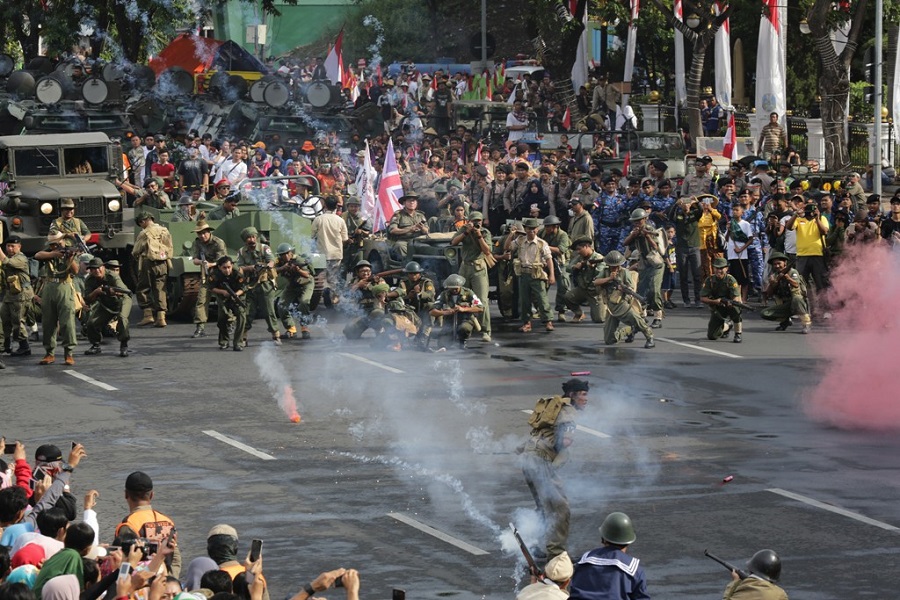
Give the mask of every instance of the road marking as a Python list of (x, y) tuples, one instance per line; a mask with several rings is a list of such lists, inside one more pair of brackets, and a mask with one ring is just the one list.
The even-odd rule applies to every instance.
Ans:
[(117, 391), (118, 388), (108, 384), (102, 382), (85, 375), (74, 370), (64, 370), (63, 372), (68, 374), (76, 378), (96, 386), (102, 389), (109, 391)]
[[(580, 425), (576, 425), (576, 429), (578, 430), (600, 438), (611, 438), (610, 435), (600, 431)], [(522, 409), (522, 413), (531, 414), (535, 411), (526, 409)]]
[(766, 491), (776, 494), (819, 508), (871, 525), (890, 531), (900, 532), (900, 528), (833, 505), (829, 504), (798, 494), (779, 488), (766, 489)]
[(656, 337), (655, 335), (654, 340), (662, 341), (673, 344), (718, 355), (738, 359), (742, 359), (746, 357), (722, 351), (704, 347), (694, 344), (685, 343), (662, 337)]
[(477, 556), (488, 555), (488, 552), (459, 539), (431, 527), (403, 514), (402, 513), (386, 513), (390, 517), (406, 524), (427, 534), (437, 538), (469, 553)]
[(404, 374), (403, 370), (398, 369), (370, 360), (364, 357), (349, 353), (337, 353), (338, 355), (380, 368), (392, 373), (399, 374)]
[(272, 456), (226, 436), (213, 430), (204, 430), (203, 433), (250, 454), (264, 460), (277, 460)]

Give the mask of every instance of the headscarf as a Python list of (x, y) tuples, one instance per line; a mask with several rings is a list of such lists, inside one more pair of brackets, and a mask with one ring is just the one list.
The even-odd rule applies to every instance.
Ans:
[(79, 600), (81, 584), (79, 578), (73, 574), (66, 574), (55, 577), (47, 582), (40, 591), (42, 600)]
[(23, 583), (30, 588), (33, 588), (38, 572), (38, 568), (34, 565), (26, 564), (15, 568), (10, 572), (6, 579), (6, 583)]
[(83, 564), (81, 555), (75, 550), (70, 548), (65, 548), (45, 561), (35, 582), (34, 591), (36, 597), (41, 597), (43, 586), (51, 580), (59, 576), (68, 575), (75, 575), (79, 584), (83, 583)]
[(196, 590), (200, 588), (200, 582), (203, 575), (207, 572), (213, 570), (218, 570), (218, 566), (213, 559), (205, 556), (201, 556), (194, 559), (189, 563), (183, 583), (184, 589), (188, 591)]
[(216, 534), (208, 537), (207, 542), (207, 553), (218, 565), (229, 561), (237, 560), (237, 551), (238, 539), (233, 536), (225, 534)]

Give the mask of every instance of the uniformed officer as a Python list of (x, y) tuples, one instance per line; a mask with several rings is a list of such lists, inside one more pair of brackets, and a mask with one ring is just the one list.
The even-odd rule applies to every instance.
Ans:
[(565, 322), (565, 316), (566, 308), (565, 297), (571, 286), (569, 272), (566, 267), (570, 254), (570, 240), (568, 234), (560, 228), (561, 221), (557, 216), (551, 215), (544, 218), (543, 223), (543, 229), (538, 236), (546, 242), (550, 248), (557, 288), (555, 303), (555, 309), (558, 315), (558, 322)]
[(398, 298), (417, 315), (420, 320), (419, 338), (430, 335), (431, 329), (431, 318), (430, 313), (435, 301), (436, 291), (433, 281), (424, 276), (424, 270), (418, 262), (412, 261), (405, 265), (404, 270), (406, 277), (399, 282), (396, 288), (389, 293), (388, 298)]
[(195, 328), (192, 338), (205, 337), (205, 325), (208, 319), (208, 310), (210, 298), (208, 285), (210, 275), (217, 267), (217, 260), (227, 254), (225, 242), (213, 234), (213, 228), (206, 221), (200, 220), (193, 231), (196, 235), (191, 250), (192, 263), (201, 267), (201, 280), (194, 309), (193, 320)]
[[(25, 323), (26, 313), (34, 298), (34, 292), (31, 283), (28, 259), (21, 251), (21, 239), (15, 234), (6, 239), (5, 253), (0, 249), (0, 265), (2, 265), (2, 281), (3, 297), (0, 306), (0, 319), (2, 326), (3, 352), (10, 353), (14, 356), (29, 356), (31, 352)], [(18, 341), (18, 347), (12, 351), (11, 346), (13, 341)]]
[[(373, 286), (384, 283), (382, 279), (372, 274), (371, 263), (365, 260), (360, 260), (355, 267), (355, 273), (348, 286), (348, 292), (350, 296), (356, 303), (362, 314), (346, 325), (342, 331), (347, 339), (359, 339), (367, 329), (379, 327), (385, 313), (379, 310), (379, 314), (374, 314), (376, 307), (376, 300), (373, 290)], [(375, 329), (377, 334), (380, 329)]]
[(480, 318), (482, 341), (491, 342), (491, 325), (490, 312), (488, 308), (489, 280), (488, 270), (493, 264), (491, 249), (492, 240), (490, 231), (482, 226), (483, 216), (481, 212), (474, 211), (469, 214), (467, 223), (459, 228), (449, 245), (453, 246), (460, 245), (460, 265), (458, 274), (463, 277), (472, 291), (485, 303)]
[(803, 324), (802, 334), (808, 334), (811, 330), (811, 323), (806, 296), (805, 286), (797, 270), (788, 266), (788, 259), (783, 253), (773, 252), (768, 259), (768, 263), (771, 267), (771, 272), (763, 295), (768, 298), (774, 298), (776, 305), (764, 307), (760, 314), (763, 319), (780, 322), (777, 331), (783, 331), (792, 324), (792, 316), (798, 316)]
[(243, 332), (243, 345), (247, 344), (247, 333), (252, 327), (252, 323), (260, 305), (264, 307), (267, 330), (271, 335), (275, 345), (280, 347), (281, 343), (274, 303), (277, 290), (276, 286), (275, 259), (271, 249), (267, 244), (258, 242), (259, 232), (255, 227), (247, 227), (242, 230), (240, 236), (245, 245), (239, 250), (236, 266), (246, 280), (247, 311), (246, 326)]
[(45, 263), (43, 282), (40, 296), (43, 334), (43, 344), (47, 353), (39, 364), (44, 365), (54, 364), (57, 332), (61, 335), (65, 358), (65, 364), (71, 366), (75, 364), (73, 353), (76, 345), (75, 304), (75, 290), (72, 278), (78, 272), (77, 253), (65, 251), (63, 242), (66, 238), (63, 233), (58, 232), (47, 235), (48, 247), (35, 254), (35, 259)]
[(219, 332), (218, 341), (220, 350), (226, 350), (230, 343), (234, 351), (243, 351), (243, 337), (246, 326), (246, 299), (245, 280), (240, 270), (236, 269), (231, 258), (226, 253), (217, 260), (215, 270), (211, 271), (208, 284), (211, 294), (218, 295), (218, 316), (217, 323)]
[(570, 239), (585, 238), (590, 238), (594, 243), (595, 234), (594, 227), (590, 211), (594, 206), (594, 200), (590, 198), (583, 200), (573, 197), (570, 201), (569, 206), (570, 216), (567, 234), (568, 233)]
[(634, 290), (631, 274), (623, 266), (626, 258), (618, 251), (612, 251), (604, 257), (604, 265), (599, 278), (595, 280), (595, 284), (600, 288), (602, 298), (610, 312), (605, 324), (604, 340), (607, 345), (616, 344), (624, 334), (624, 340), (627, 344), (633, 341), (636, 330), (640, 330), (646, 338), (645, 348), (655, 348), (652, 331), (647, 324), (643, 317), (640, 302), (625, 290)]
[(120, 344), (120, 357), (127, 357), (129, 353), (128, 343), (130, 338), (128, 320), (132, 306), (131, 294), (119, 275), (121, 264), (115, 259), (104, 264), (100, 258), (94, 258), (88, 264), (89, 275), (85, 282), (84, 299), (91, 308), (85, 331), (91, 346), (84, 354), (89, 355), (98, 355), (102, 353), (101, 343), (104, 331), (111, 321), (116, 320), (116, 337)]
[(728, 320), (734, 323), (734, 343), (742, 343), (742, 319), (740, 307), (733, 305), (734, 301), (741, 302), (742, 297), (739, 285), (733, 276), (728, 273), (728, 260), (720, 257), (713, 261), (713, 267), (714, 273), (704, 281), (700, 294), (702, 303), (707, 304), (711, 310), (707, 333), (708, 340), (714, 340), (727, 336), (730, 329), (727, 324)]
[(388, 239), (392, 246), (392, 253), (398, 260), (402, 260), (406, 257), (409, 240), (428, 234), (428, 228), (425, 214), (417, 210), (418, 204), (418, 193), (410, 192), (403, 195), (400, 199), (404, 210), (396, 211), (387, 225)]
[(731, 574), (733, 580), (726, 586), (723, 596), (723, 600), (788, 600), (788, 594), (776, 584), (780, 578), (782, 568), (780, 558), (774, 550), (764, 549), (755, 553), (747, 563), (748, 577), (742, 580), (734, 570)]
[(554, 330), (547, 293), (547, 286), (556, 284), (551, 252), (548, 243), (537, 236), (537, 230), (540, 225), (539, 219), (529, 218), (522, 221), (526, 232), (510, 236), (505, 243), (505, 250), (512, 253), (514, 257), (514, 267), (519, 280), (520, 315), (523, 321), (520, 331), (531, 332), (531, 320), (532, 304), (536, 305), (540, 319), (548, 332)]
[(371, 223), (360, 214), (361, 203), (359, 197), (350, 195), (344, 202), (345, 211), (341, 215), (347, 225), (348, 239), (345, 243), (343, 258), (343, 274), (351, 272), (353, 266), (362, 258), (363, 244), (365, 240), (371, 233)]
[(310, 332), (308, 326), (311, 321), (310, 303), (314, 289), (314, 271), (308, 261), (304, 258), (295, 254), (295, 248), (288, 243), (281, 243), (276, 250), (278, 256), (275, 268), (278, 275), (286, 279), (287, 284), (280, 297), (279, 306), (280, 317), (288, 338), (295, 338), (297, 330), (293, 317), (295, 312), (300, 315), (300, 331), (302, 339), (310, 339)]
[(222, 204), (210, 212), (206, 218), (210, 221), (214, 221), (231, 219), (240, 216), (240, 211), (237, 205), (240, 200), (240, 192), (234, 192), (224, 198)]
[(598, 251), (605, 255), (613, 250), (624, 251), (623, 241), (628, 233), (628, 229), (622, 226), (623, 218), (628, 214), (623, 212), (627, 209), (624, 199), (618, 194), (615, 180), (610, 176), (603, 178), (603, 191), (597, 199), (597, 206), (592, 214), (596, 236), (596, 246)]
[(479, 317), (484, 309), (484, 305), (482, 301), (472, 289), (465, 287), (466, 279), (458, 274), (448, 276), (443, 283), (444, 288), (435, 303), (430, 313), (432, 317), (446, 319), (443, 323), (445, 327), (448, 321), (452, 322), (452, 331), (461, 348), (465, 348), (467, 341), (473, 332), (479, 325)]
[(73, 198), (61, 198), (59, 207), (60, 216), (51, 223), (49, 233), (60, 233), (64, 235), (62, 245), (69, 248), (75, 244), (75, 236), (80, 235), (84, 241), (92, 234), (84, 222), (75, 216), (75, 204)]
[(529, 439), (521, 448), (523, 473), (536, 505), (546, 525), (546, 555), (551, 558), (565, 551), (568, 537), (570, 511), (568, 502), (558, 471), (568, 460), (570, 447), (574, 441), (576, 411), (584, 409), (588, 401), (589, 383), (581, 379), (573, 378), (562, 384), (563, 395), (539, 400), (528, 421), (531, 428)]
[(637, 540), (633, 524), (627, 514), (620, 512), (613, 512), (606, 517), (599, 529), (601, 540), (601, 546), (585, 553), (575, 565), (570, 588), (570, 598), (574, 600), (595, 600), (599, 598), (629, 600), (649, 600), (645, 573), (638, 559), (627, 554), (628, 547)]
[(605, 319), (606, 307), (602, 304), (600, 294), (595, 282), (603, 273), (603, 256), (594, 251), (592, 239), (586, 237), (577, 239), (573, 244), (575, 251), (565, 268), (572, 275), (572, 286), (565, 296), (566, 306), (574, 312), (573, 323), (581, 323), (584, 319), (582, 305), (586, 303), (590, 306), (591, 320), (595, 323), (603, 323)]
[(138, 265), (137, 300), (143, 311), (143, 320), (137, 324), (141, 326), (153, 324), (157, 327), (167, 327), (166, 317), (167, 305), (166, 287), (169, 269), (174, 251), (172, 239), (168, 229), (156, 223), (149, 212), (139, 212), (134, 220), (142, 229), (135, 241), (132, 254)]
[(640, 255), (642, 267), (639, 274), (637, 292), (645, 299), (648, 318), (652, 312), (653, 320), (650, 324), (650, 328), (662, 328), (663, 306), (661, 288), (664, 269), (666, 264), (664, 259), (665, 245), (660, 232), (649, 221), (649, 214), (644, 208), (638, 208), (631, 212), (630, 219), (632, 228), (624, 240), (623, 244)]

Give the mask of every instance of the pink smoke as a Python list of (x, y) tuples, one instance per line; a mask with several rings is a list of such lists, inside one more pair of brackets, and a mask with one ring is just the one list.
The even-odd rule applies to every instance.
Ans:
[(292, 423), (301, 423), (301, 417), (297, 410), (296, 403), (292, 386), (288, 385), (285, 385), (282, 397), (279, 404)]
[(803, 408), (811, 418), (845, 429), (900, 430), (900, 404), (897, 400), (896, 389), (897, 375), (895, 371), (900, 343), (898, 335), (896, 310), (900, 296), (900, 254), (879, 243), (875, 245), (849, 246), (831, 275), (832, 288), (828, 292), (826, 301), (833, 314), (832, 324), (836, 330), (828, 344), (819, 347), (824, 362), (819, 385), (803, 398)]

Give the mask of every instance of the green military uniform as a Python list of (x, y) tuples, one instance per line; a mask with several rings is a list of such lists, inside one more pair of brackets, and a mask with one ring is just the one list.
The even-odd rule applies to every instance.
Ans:
[[(255, 268), (275, 261), (271, 248), (267, 244), (257, 243), (256, 247), (252, 249), (245, 245), (239, 251), (236, 265), (247, 279), (247, 322), (244, 331), (244, 338), (251, 327), (260, 304), (264, 307), (267, 330), (274, 337), (278, 336), (277, 320), (274, 303), (277, 292), (275, 279), (269, 268)], [(244, 267), (252, 267), (245, 270)]]
[(144, 200), (142, 203), (138, 204), (138, 207), (147, 207), (157, 209), (171, 208), (170, 199), (167, 193), (163, 191), (161, 185), (158, 190), (154, 192), (148, 192), (143, 196)]
[(408, 278), (401, 280), (397, 286), (396, 291), (400, 300), (417, 315), (421, 325), (419, 335), (430, 335), (431, 323), (430, 311), (434, 305), (436, 293), (436, 289), (433, 282), (427, 278), (422, 276), (415, 282)]
[[(632, 341), (635, 329), (641, 331), (647, 339), (647, 346), (652, 347), (653, 334), (642, 315), (639, 302), (610, 283), (601, 286), (601, 297), (608, 308), (610, 314), (605, 323), (604, 336), (604, 342), (608, 345), (616, 344), (624, 334), (626, 341)], [(620, 267), (615, 279), (619, 287), (626, 287), (633, 290), (633, 286), (630, 274), (624, 267)], [(610, 277), (611, 271), (609, 265), (603, 264), (600, 273), (600, 278)], [(608, 254), (607, 260), (611, 259)]]
[(52, 221), (49, 231), (50, 234), (62, 233), (68, 237), (60, 241), (63, 246), (70, 247), (75, 244), (75, 240), (67, 234), (77, 234), (86, 240), (91, 234), (90, 230), (81, 219), (74, 217), (67, 219), (60, 217)]
[[(497, 302), (500, 313), (506, 319), (514, 319), (518, 317), (519, 308), (518, 297), (518, 282), (515, 272), (513, 259), (500, 258), (505, 255), (504, 249), (506, 241), (511, 233), (507, 233), (500, 236), (494, 246), (494, 255), (497, 262), (496, 267), (497, 271)], [(522, 231), (521, 223), (517, 223), (512, 226), (518, 231)]]
[[(217, 300), (217, 309), (218, 342), (220, 349), (226, 349), (230, 343), (235, 351), (241, 351), (243, 335), (246, 328), (246, 306), (241, 305), (229, 297), (218, 295)], [(236, 267), (227, 278), (222, 272), (217, 269), (210, 272), (208, 284), (209, 289), (226, 291), (225, 287), (226, 283), (234, 293), (245, 292), (245, 279)], [(243, 293), (239, 297), (244, 298)]]
[(341, 216), (345, 221), (349, 237), (348, 243), (344, 250), (343, 261), (344, 272), (350, 272), (355, 264), (362, 259), (363, 247), (363, 242), (366, 235), (361, 233), (355, 233), (360, 230), (364, 230), (366, 234), (371, 233), (371, 226), (366, 219), (364, 219), (360, 212), (354, 215), (348, 212), (344, 212)]
[[(458, 295), (452, 293), (453, 288), (446, 288), (441, 292), (433, 306), (434, 310), (444, 310), (451, 309), (457, 306), (462, 307), (484, 307), (483, 302), (472, 289), (460, 286)], [(455, 328), (452, 332), (461, 344), (468, 340), (472, 333), (479, 325), (479, 320), (476, 313), (458, 313), (453, 317), (442, 316), (441, 318), (451, 321), (443, 325), (450, 325), (455, 324)]]
[(86, 334), (89, 342), (94, 346), (99, 346), (102, 340), (102, 334), (105, 328), (111, 321), (116, 320), (116, 338), (125, 349), (130, 338), (129, 323), (128, 321), (132, 306), (132, 300), (130, 295), (103, 290), (103, 286), (109, 286), (127, 289), (119, 274), (107, 270), (102, 278), (90, 276), (85, 281), (85, 298), (91, 297), (96, 289), (101, 288), (99, 294), (92, 303), (86, 327)]
[(224, 205), (221, 205), (211, 211), (207, 216), (207, 220), (212, 221), (216, 221), (230, 219), (240, 216), (240, 211), (238, 207), (234, 207), (233, 211), (229, 212), (225, 210)]
[[(310, 305), (315, 285), (312, 276), (314, 271), (309, 261), (299, 255), (285, 261), (286, 255), (279, 255), (275, 270), (287, 281), (287, 285), (281, 293), (279, 305), (280, 318), (285, 329), (289, 331), (296, 331), (296, 326), (293, 318), (292, 311), (299, 313), (301, 322), (301, 327), (305, 328), (311, 322)], [(298, 271), (303, 271), (311, 276), (307, 277)]]
[(788, 600), (788, 596), (784, 590), (775, 584), (757, 577), (751, 576), (741, 580), (732, 581), (727, 585), (723, 595), (723, 600)]
[[(665, 265), (663, 254), (666, 251), (658, 231), (649, 221), (642, 226), (645, 234), (650, 236), (657, 245), (657, 249), (653, 247), (645, 235), (639, 235), (628, 245), (641, 255), (641, 266), (638, 279), (637, 293), (645, 298), (648, 314), (652, 311), (657, 320), (661, 323), (663, 305), (661, 288)], [(637, 209), (633, 212), (640, 211), (644, 213), (643, 209)], [(635, 220), (632, 215), (632, 224)]]
[(566, 268), (570, 255), (570, 239), (567, 233), (557, 224), (557, 231), (553, 234), (549, 234), (545, 228), (539, 233), (539, 237), (545, 241), (549, 246), (558, 248), (561, 254), (559, 255), (552, 255), (557, 289), (555, 303), (555, 309), (557, 313), (563, 314), (566, 310), (565, 296), (571, 287), (569, 272)]
[(395, 234), (394, 230), (398, 228), (406, 228), (426, 223), (426, 217), (424, 213), (417, 211), (410, 215), (406, 210), (400, 210), (395, 212), (387, 226), (388, 234), (388, 239), (391, 243), (397, 257), (401, 259), (407, 257), (408, 241), (426, 234), (426, 231), (418, 232), (410, 232), (402, 234)]
[[(218, 259), (227, 254), (225, 242), (220, 238), (210, 234), (210, 239), (205, 243), (201, 241), (199, 237), (194, 240), (191, 250), (191, 259), (214, 264)], [(201, 284), (198, 291), (193, 317), (193, 323), (199, 326), (205, 324), (208, 320), (208, 310), (210, 299), (208, 280), (215, 268), (209, 269), (205, 279), (202, 274), (204, 270), (201, 265)], [(200, 223), (194, 232), (199, 229), (205, 225)]]
[[(565, 305), (574, 312), (576, 320), (583, 318), (582, 304), (588, 303), (590, 310), (591, 320), (595, 323), (604, 323), (606, 308), (601, 299), (601, 294), (593, 282), (602, 275), (603, 270), (602, 255), (596, 252), (586, 259), (576, 252), (567, 263), (566, 270), (572, 275), (572, 286), (565, 296)], [(586, 240), (592, 244), (592, 240), (588, 238), (581, 238)]]
[[(375, 289), (377, 285), (387, 286), (384, 284), (377, 284), (370, 282), (358, 290), (356, 298), (357, 305), (364, 314), (350, 322), (344, 327), (343, 332), (347, 339), (359, 339), (367, 329), (372, 328), (378, 336), (384, 328), (386, 314), (384, 305), (376, 300)], [(355, 275), (350, 284), (352, 286), (361, 281)]]
[[(579, 216), (570, 218), (568, 229), (568, 234), (571, 240), (578, 239), (584, 237), (588, 238), (593, 242), (595, 235), (593, 223), (590, 212), (586, 208)], [(590, 205), (593, 206), (593, 200)]]
[(30, 354), (27, 330), (25, 325), (26, 313), (34, 298), (34, 292), (31, 284), (28, 257), (20, 251), (16, 254), (8, 257), (2, 264), (2, 278), (0, 282), (3, 292), (2, 303), (0, 303), (0, 322), (2, 322), (2, 337), (4, 352), (11, 352), (11, 341), (17, 341), (20, 349), (14, 353), (20, 355)]
[[(514, 257), (514, 268), (519, 283), (518, 287), (520, 307), (520, 316), (523, 322), (530, 327), (532, 311), (532, 303), (537, 309), (540, 320), (544, 323), (552, 323), (551, 311), (547, 291), (548, 284), (547, 263), (551, 256), (548, 244), (538, 236), (532, 241), (527, 240), (526, 234), (519, 236), (512, 241), (510, 249)], [(538, 227), (538, 221), (534, 218), (533, 223), (534, 227)], [(530, 227), (529, 220), (526, 219), (526, 226)], [(552, 329), (552, 325), (547, 325), (547, 329)]]
[[(796, 269), (790, 267), (784, 274), (772, 273), (767, 293), (775, 299), (775, 305), (763, 308), (759, 315), (764, 319), (781, 323), (779, 329), (785, 329), (790, 323), (790, 318), (795, 315), (799, 316), (807, 332), (810, 321), (809, 310), (801, 277)], [(769, 265), (776, 259), (786, 259), (785, 255), (778, 253), (774, 253), (768, 258)], [(793, 286), (787, 281), (786, 276), (801, 285)]]
[[(484, 304), (484, 310), (481, 315), (480, 322), (483, 335), (489, 338), (491, 331), (491, 322), (488, 302), (489, 284), (488, 264), (475, 232), (469, 233), (466, 225), (458, 229), (457, 236), (453, 241), (457, 241), (459, 234), (463, 235), (459, 243), (460, 247), (460, 266), (457, 274), (465, 278), (467, 285)], [(488, 248), (492, 245), (491, 232), (487, 229), (481, 226), (478, 230)], [(472, 213), (480, 218), (481, 213)]]
[[(732, 275), (727, 274), (720, 279), (714, 275), (707, 277), (702, 286), (700, 292), (701, 298), (733, 300), (740, 302), (742, 298), (739, 284)], [(714, 304), (710, 306), (711, 311), (707, 334), (709, 340), (719, 339), (725, 331), (725, 324), (728, 319), (737, 324), (742, 322), (741, 309), (733, 304), (720, 305)]]
[[(137, 299), (140, 306), (144, 311), (144, 323), (149, 324), (148, 320), (155, 314), (157, 327), (166, 327), (165, 317), (167, 310), (166, 287), (169, 269), (174, 251), (171, 235), (166, 228), (152, 221), (148, 226), (142, 229), (136, 238), (132, 254), (138, 264)], [(139, 224), (152, 217), (147, 213), (139, 213), (135, 219)]]
[[(66, 357), (72, 356), (77, 343), (76, 337), (75, 290), (71, 266), (76, 256), (67, 255), (44, 261), (46, 266), (41, 295), (41, 317), (43, 332), (43, 343), (47, 356), (52, 356), (55, 351), (58, 331), (59, 332)], [(52, 248), (48, 247), (44, 251), (53, 252)]]

